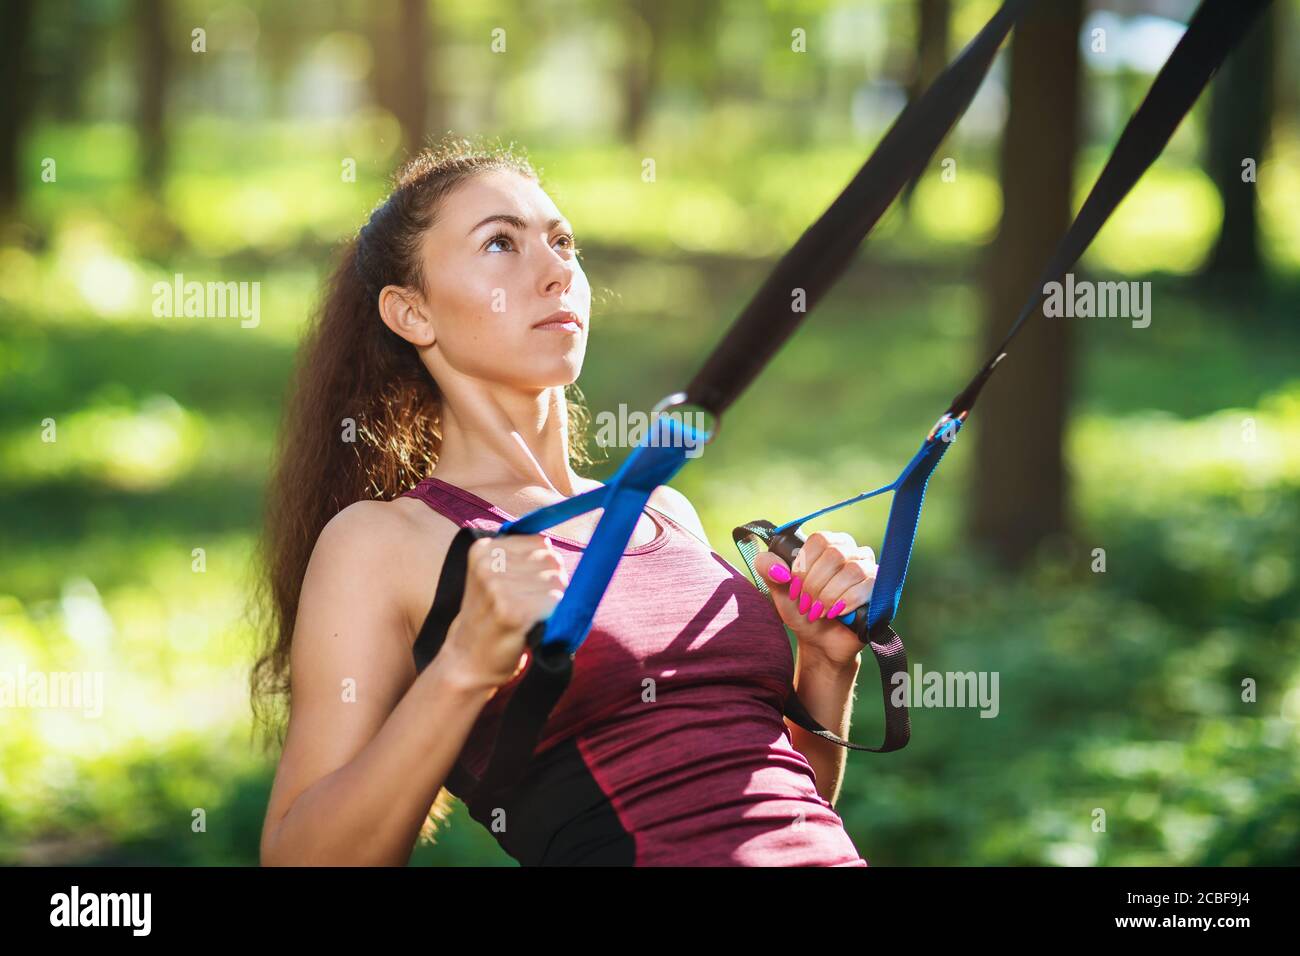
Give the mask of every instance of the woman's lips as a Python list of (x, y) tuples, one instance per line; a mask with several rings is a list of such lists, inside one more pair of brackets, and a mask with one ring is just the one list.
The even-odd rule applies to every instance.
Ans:
[(538, 330), (555, 331), (574, 333), (581, 331), (581, 326), (576, 321), (570, 320), (559, 320), (545, 323), (534, 327)]
[(582, 325), (575, 313), (565, 310), (561, 310), (551, 316), (545, 321), (534, 326), (535, 329), (571, 333), (581, 332)]

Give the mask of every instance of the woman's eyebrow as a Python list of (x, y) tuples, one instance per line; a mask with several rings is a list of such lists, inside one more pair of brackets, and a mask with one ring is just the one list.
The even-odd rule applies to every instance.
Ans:
[[(521, 217), (502, 213), (488, 216), (472, 227), (468, 234), (472, 234), (477, 229), (491, 222), (502, 222), (510, 225), (519, 230), (527, 229), (527, 223)], [(561, 218), (553, 218), (547, 223), (546, 230), (550, 231), (565, 221)]]

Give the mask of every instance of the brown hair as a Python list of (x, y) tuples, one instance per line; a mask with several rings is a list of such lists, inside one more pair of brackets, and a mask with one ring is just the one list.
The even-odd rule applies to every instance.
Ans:
[[(289, 663), (291, 642), (303, 580), (316, 540), (327, 522), (347, 505), (362, 499), (391, 500), (417, 483), (436, 467), (441, 442), (439, 389), (412, 345), (387, 327), (378, 314), (378, 292), (387, 284), (423, 289), (418, 253), (420, 235), (435, 223), (441, 202), (462, 182), (487, 170), (508, 169), (541, 183), (530, 162), (510, 146), (473, 144), (465, 139), (450, 139), (415, 156), (399, 170), (389, 197), (374, 210), (365, 226), (345, 245), (327, 287), (325, 298), (305, 333), (280, 428), (277, 457), (269, 480), (252, 611), (260, 644), (249, 680), (255, 731), (262, 729), (265, 743), (282, 743), (290, 695)], [(591, 464), (585, 449), (589, 414), (575, 383), (566, 389), (571, 460), (576, 468)], [(428, 840), (453, 809), (446, 788), (439, 792), (421, 834)], [(343, 441), (344, 421), (354, 419), (356, 441)]]

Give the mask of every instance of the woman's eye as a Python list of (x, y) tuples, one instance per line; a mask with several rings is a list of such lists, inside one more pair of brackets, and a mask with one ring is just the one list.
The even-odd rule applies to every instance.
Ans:
[[(513, 251), (512, 239), (504, 233), (499, 233), (488, 240), (484, 247), (484, 251), (495, 251), (492, 247), (498, 243), (504, 243), (507, 247), (504, 251)], [(555, 242), (562, 244), (561, 248), (574, 252), (579, 252), (575, 238), (572, 234), (566, 233), (556, 238)]]

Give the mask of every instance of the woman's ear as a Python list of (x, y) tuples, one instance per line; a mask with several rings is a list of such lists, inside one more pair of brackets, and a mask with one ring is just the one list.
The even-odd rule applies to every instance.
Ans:
[(425, 312), (425, 308), (418, 295), (411, 290), (400, 286), (388, 285), (380, 291), (378, 302), (379, 313), (385, 324), (395, 333), (418, 347), (426, 347), (434, 344), (436, 340), (434, 326)]

